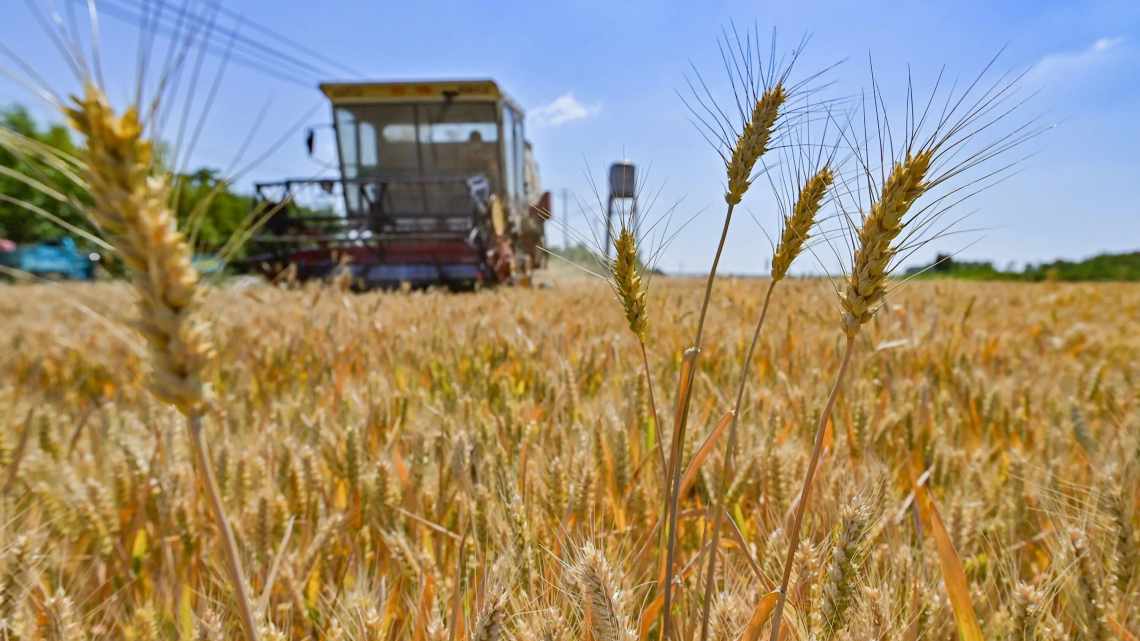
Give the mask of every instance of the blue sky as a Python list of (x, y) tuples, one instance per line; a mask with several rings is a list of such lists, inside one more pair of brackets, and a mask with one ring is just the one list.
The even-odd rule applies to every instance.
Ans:
[[(983, 234), (947, 237), (913, 258), (922, 263), (939, 250), (962, 250), (962, 257), (995, 259), (1001, 264), (1140, 249), (1140, 209), (1135, 194), (1140, 172), (1140, 2), (973, 1), (939, 2), (731, 2), (681, 3), (589, 1), (541, 2), (328, 2), (250, 0), (225, 6), (373, 79), (469, 77), (493, 77), (529, 112), (528, 137), (533, 140), (545, 188), (590, 199), (586, 170), (600, 177), (610, 162), (624, 157), (651, 168), (653, 186), (663, 186), (662, 201), (682, 200), (678, 217), (696, 215), (659, 261), (665, 270), (705, 270), (719, 231), (724, 177), (720, 160), (694, 129), (678, 96), (690, 62), (715, 82), (723, 77), (714, 38), (727, 23), (779, 30), (781, 50), (807, 32), (813, 38), (798, 68), (806, 72), (846, 58), (829, 76), (833, 96), (854, 96), (868, 84), (868, 53), (889, 95), (901, 89), (908, 63), (918, 86), (928, 86), (942, 65), (964, 77), (975, 73), (1004, 44), (1001, 69), (1028, 70), (1027, 85), (1039, 91), (1023, 114), (1057, 125), (1024, 150), (1033, 152), (1016, 176), (976, 197), (965, 209), (978, 211), (966, 226), (987, 228)], [(244, 185), (255, 179), (317, 175), (324, 170), (305, 155), (298, 121), (318, 125), (330, 119), (315, 84), (332, 78), (310, 71), (289, 84), (242, 66), (230, 65), (191, 164), (229, 167), (239, 144), (256, 125), (251, 157), (285, 136), (285, 144), (242, 178)], [(24, 4), (12, 2), (0, 27), (0, 40), (60, 90), (72, 90), (75, 82)], [(125, 99), (133, 85), (136, 30), (105, 14), (102, 52), (113, 99)], [(722, 265), (733, 273), (765, 270), (769, 243), (751, 216), (741, 216), (735, 226)], [(22, 102), (46, 118), (51, 112), (22, 87), (0, 75), (0, 103)], [(756, 219), (773, 229), (776, 213), (762, 181), (744, 203)], [(572, 206), (570, 225), (580, 231), (598, 220), (593, 209), (584, 216)], [(560, 220), (547, 234), (556, 245), (561, 239)], [(556, 217), (562, 218), (561, 197), (556, 199)], [(328, 144), (317, 149), (332, 160)], [(249, 37), (264, 37), (244, 26)]]

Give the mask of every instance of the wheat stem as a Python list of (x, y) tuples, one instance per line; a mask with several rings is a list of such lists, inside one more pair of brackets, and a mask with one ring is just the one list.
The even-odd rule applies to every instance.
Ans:
[(644, 341), (639, 340), (646, 382), (654, 427), (654, 439), (658, 456), (662, 479), (662, 489), (668, 486), (668, 472), (661, 435), (661, 425), (658, 419), (658, 414), (646, 345)]
[(812, 481), (821, 455), (823, 437), (833, 409), (852, 355), (856, 333), (847, 333), (841, 364), (818, 423), (808, 467), (793, 518), (792, 527), (789, 534), (789, 545), (777, 601), (772, 617), (772, 629), (770, 641), (778, 641), (781, 620), (784, 607), (786, 603), (793, 564), (799, 544), (802, 521), (810, 493)]
[(19, 468), (27, 450), (27, 447), (33, 427), (34, 409), (29, 409), (28, 413), (24, 422), (24, 428), (21, 433), (11, 460), (8, 465), (5, 482), (0, 489), (0, 496), (5, 496), (14, 485), (18, 477)]
[(687, 379), (680, 382), (678, 403), (678, 419), (674, 429), (669, 466), (671, 486), (666, 498), (667, 529), (666, 568), (662, 614), (663, 618), (662, 639), (670, 639), (671, 625), (672, 586), (676, 553), (676, 534), (677, 510), (681, 478), (681, 458), (691, 399), (692, 386), (702, 343), (703, 332), (712, 290), (720, 260), (730, 226), (735, 204), (730, 202), (727, 208), (722, 230), (712, 264), (706, 281), (703, 299), (700, 310), (694, 343), (686, 352), (685, 357), (691, 360), (687, 368), (682, 369)]
[(721, 523), (724, 513), (724, 501), (727, 494), (729, 482), (729, 471), (732, 467), (732, 460), (736, 447), (738, 423), (752, 359), (767, 315), (772, 295), (778, 280), (773, 280), (768, 286), (757, 323), (743, 363), (731, 421), (726, 441), (726, 450), (720, 468), (720, 483), (714, 504), (710, 506), (712, 523), (711, 541), (705, 586), (705, 603), (703, 607), (701, 625), (701, 641), (707, 641), (708, 637), (712, 598), (713, 593)]
[(207, 491), (214, 520), (219, 527), (226, 569), (236, 594), (242, 626), (247, 638), (251, 641), (257, 641), (257, 631), (247, 585), (241, 563), (234, 534), (225, 512), (211, 462), (200, 415), (190, 415), (187, 421), (191, 443), (203, 482)]

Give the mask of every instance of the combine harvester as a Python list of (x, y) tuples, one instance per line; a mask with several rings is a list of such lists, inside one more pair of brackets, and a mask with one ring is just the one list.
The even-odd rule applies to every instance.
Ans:
[[(492, 80), (321, 84), (320, 88), (331, 103), (340, 177), (286, 180), (255, 184), (260, 211), (274, 211), (251, 244), (246, 266), (273, 278), (287, 270), (301, 279), (324, 278), (348, 268), (357, 288), (446, 285), (456, 289), (513, 282), (529, 282), (532, 270), (545, 266), (544, 223), (550, 216), (550, 193), (541, 191), (537, 169), (524, 131), (524, 113)], [(305, 141), (312, 156), (316, 139), (311, 129)]]

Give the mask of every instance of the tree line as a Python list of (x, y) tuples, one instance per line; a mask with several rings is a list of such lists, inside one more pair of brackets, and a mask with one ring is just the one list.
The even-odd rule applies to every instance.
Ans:
[[(62, 193), (74, 202), (82, 204), (88, 202), (87, 194), (58, 171), (41, 163), (22, 158), (0, 146), (0, 166), (10, 171), (0, 170), (0, 209), (0, 237), (20, 244), (50, 241), (68, 233), (58, 225), (11, 201), (22, 202), (45, 210), (73, 225), (94, 232), (84, 215), (74, 207), (68, 207), (14, 176), (28, 176)], [(232, 235), (241, 228), (253, 209), (253, 197), (235, 192), (216, 169), (203, 167), (178, 176), (179, 184), (176, 207), (180, 223), (208, 199), (212, 197), (201, 218), (197, 241), (198, 250), (208, 253), (221, 248)], [(0, 109), (0, 126), (72, 156), (81, 157), (85, 149), (73, 140), (67, 127), (60, 123), (39, 123), (24, 106), (14, 105)], [(84, 245), (83, 238), (76, 237), (76, 241)]]

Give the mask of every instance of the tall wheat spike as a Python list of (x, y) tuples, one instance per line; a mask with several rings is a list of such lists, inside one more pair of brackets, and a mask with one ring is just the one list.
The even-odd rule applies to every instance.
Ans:
[(817, 215), (834, 180), (834, 175), (831, 167), (826, 165), (805, 181), (791, 213), (784, 222), (783, 230), (772, 259), (771, 278), (774, 282), (783, 279), (794, 260), (799, 256), (809, 236)]
[(170, 185), (164, 176), (153, 176), (154, 159), (153, 144), (143, 136), (143, 126), (134, 107), (117, 116), (97, 87), (88, 84), (83, 99), (75, 98), (66, 113), (71, 126), (87, 140), (87, 177), (93, 204), (88, 212), (92, 221), (115, 247), (130, 273), (139, 298), (138, 328), (149, 344), (153, 371), (151, 386), (157, 397), (176, 406), (186, 416), (198, 415), (205, 398), (201, 376), (209, 361), (211, 349), (202, 324), (193, 316), (198, 300), (198, 275), (190, 263), (191, 249), (179, 230), (169, 205)]
[(656, 447), (662, 479), (662, 487), (667, 487), (667, 463), (660, 435), (661, 427), (658, 421), (654, 387), (646, 344), (648, 337), (648, 316), (647, 305), (648, 289), (641, 274), (642, 266), (640, 260), (639, 241), (630, 223), (624, 220), (614, 241), (616, 258), (610, 263), (610, 282), (624, 311), (628, 327), (637, 339), (641, 351), (644, 376), (653, 423)]
[(89, 218), (115, 247), (129, 271), (139, 300), (138, 329), (148, 341), (152, 371), (151, 388), (158, 398), (173, 405), (186, 417), (192, 446), (216, 524), (221, 534), (225, 563), (237, 600), (243, 628), (249, 641), (257, 640), (257, 630), (235, 539), (222, 504), (203, 431), (202, 414), (206, 398), (202, 377), (212, 355), (204, 325), (194, 316), (199, 298), (198, 275), (191, 263), (191, 247), (178, 229), (175, 216), (169, 205), (170, 189), (166, 176), (153, 176), (154, 162), (153, 142), (146, 138), (138, 110), (131, 106), (119, 116), (109, 105), (101, 89), (88, 82), (82, 98), (75, 97), (65, 113), (72, 128), (86, 139), (88, 151), (85, 161), (86, 175), (93, 204), (88, 211)]
[[(953, 201), (944, 207), (920, 208), (909, 216), (917, 201), (934, 187), (997, 157), (1040, 133), (1022, 126), (971, 152), (961, 153), (961, 146), (977, 134), (978, 121), (991, 117), (1017, 84), (1017, 79), (1007, 82), (1003, 78), (974, 95), (973, 104), (966, 100), (978, 85), (988, 66), (956, 99), (952, 88), (945, 108), (928, 136), (921, 133), (930, 109), (930, 103), (920, 112), (912, 104), (907, 111), (904, 144), (897, 159), (892, 156), (888, 176), (879, 184), (872, 169), (876, 161), (860, 155), (857, 142), (852, 145), (867, 183), (866, 194), (871, 209), (862, 218), (852, 240), (852, 256), (845, 290), (840, 296), (841, 326), (846, 338), (833, 384), (819, 415), (812, 449), (791, 525), (778, 602), (772, 617), (770, 641), (778, 641), (804, 514), (808, 503), (828, 424), (850, 363), (859, 331), (873, 317), (886, 293), (887, 279), (899, 253), (915, 235), (922, 234), (939, 215), (961, 200)], [(873, 87), (875, 121), (880, 144), (893, 147), (889, 124), (883, 114), (881, 93), (876, 83)], [(1010, 107), (985, 125), (990, 127), (1014, 111)], [(931, 104), (938, 90), (937, 85), (930, 96)], [(908, 226), (912, 230), (907, 234), (901, 234)], [(848, 218), (851, 228), (857, 226)]]
[[(727, 207), (719, 241), (707, 276), (693, 343), (686, 353), (687, 367), (682, 368), (683, 376), (678, 385), (676, 424), (673, 429), (672, 444), (667, 466), (670, 487), (666, 494), (667, 525), (665, 538), (666, 556), (662, 633), (666, 639), (671, 636), (672, 585), (675, 565), (677, 508), (681, 478), (681, 457), (687, 426), (697, 365), (703, 342), (703, 333), (713, 287), (735, 208), (741, 201), (751, 184), (751, 175), (756, 163), (768, 150), (768, 146), (788, 95), (781, 80), (764, 91), (757, 99), (751, 113), (744, 123), (727, 162), (728, 186), (725, 196)], [(703, 628), (705, 637), (708, 629), (706, 613)]]
[(641, 341), (646, 341), (648, 327), (648, 319), (646, 307), (647, 290), (643, 282), (638, 263), (637, 241), (632, 230), (623, 224), (615, 241), (616, 258), (613, 262), (611, 272), (614, 287), (625, 314), (630, 331)]
[(781, 107), (788, 97), (783, 84), (778, 82), (772, 87), (764, 91), (755, 104), (750, 117), (744, 125), (732, 150), (732, 154), (727, 166), (727, 190), (725, 196), (726, 203), (733, 205), (739, 204), (750, 186), (752, 173), (757, 162), (766, 152), (774, 130)]
[(897, 252), (892, 245), (904, 226), (904, 217), (914, 203), (928, 189), (927, 176), (935, 152), (927, 149), (914, 154), (908, 154), (904, 160), (894, 165), (878, 200), (872, 207), (858, 233), (858, 247), (855, 252), (846, 291), (841, 300), (844, 311), (843, 323), (849, 335), (853, 334), (873, 316), (876, 307), (886, 293), (887, 268)]

